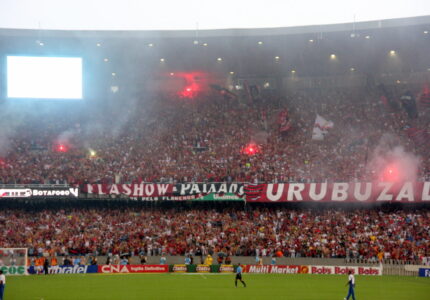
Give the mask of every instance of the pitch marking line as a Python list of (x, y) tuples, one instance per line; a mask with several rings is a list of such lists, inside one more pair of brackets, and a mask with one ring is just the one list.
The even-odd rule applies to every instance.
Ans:
[(200, 275), (207, 276), (209, 275), (212, 276), (229, 275), (231, 276), (235, 274), (233, 273), (202, 273), (204, 274), (200, 273), (170, 273), (170, 275), (186, 275), (191, 276), (189, 275), (193, 276), (198, 275), (196, 276)]

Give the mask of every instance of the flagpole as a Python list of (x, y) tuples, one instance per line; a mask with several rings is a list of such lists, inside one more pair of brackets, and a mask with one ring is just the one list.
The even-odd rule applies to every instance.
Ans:
[(244, 195), (244, 205), (243, 203), (244, 206), (243, 208), (245, 212), (246, 210), (246, 201), (247, 203), (246, 198), (246, 192)]
[(366, 141), (366, 145), (365, 160), (365, 167), (367, 166), (368, 158), (369, 145), (369, 141), (367, 137)]

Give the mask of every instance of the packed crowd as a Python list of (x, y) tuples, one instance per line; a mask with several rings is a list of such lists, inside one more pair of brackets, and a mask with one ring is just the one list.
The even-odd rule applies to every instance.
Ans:
[(123, 210), (100, 208), (101, 209), (48, 210), (33, 212), (14, 210), (0, 212), (0, 246), (5, 247), (28, 247), (30, 256), (51, 256), (110, 255), (114, 256), (135, 255), (145, 256), (158, 255), (202, 255), (222, 253), (228, 255), (263, 256), (314, 257), (357, 258), (378, 260), (387, 259), (410, 261), (416, 261), (430, 256), (430, 210), (385, 212), (381, 210), (355, 210), (351, 211), (331, 210), (316, 211), (310, 210), (266, 209), (241, 210), (232, 208), (221, 211), (214, 210), (172, 209), (123, 209)]
[[(116, 104), (108, 103), (99, 108), (86, 108), (75, 113), (38, 115), (12, 122), (3, 119), (2, 128), (10, 127), (8, 133), (0, 135), (1, 144), (9, 143), (7, 149), (0, 147), (3, 157), (0, 161), (0, 183), (119, 183), (144, 182), (227, 181), (266, 182), (345, 180), (349, 181), (368, 179), (375, 171), (369, 168), (375, 149), (381, 146), (392, 148), (399, 144), (408, 152), (418, 155), (421, 161), (418, 177), (427, 178), (430, 173), (430, 154), (427, 147), (419, 147), (405, 133), (404, 127), (428, 129), (430, 120), (428, 110), (419, 106), (419, 118), (411, 119), (403, 109), (387, 109), (380, 100), (380, 93), (375, 89), (352, 88), (307, 90), (289, 93), (285, 98), (266, 96), (254, 101), (242, 96), (234, 100), (210, 93), (193, 99), (166, 98), (131, 100)], [(333, 122), (334, 126), (322, 141), (311, 140), (316, 113)], [(286, 131), (280, 131), (279, 115), (285, 111), (291, 125)], [(256, 149), (251, 154), (245, 150), (251, 144)]]

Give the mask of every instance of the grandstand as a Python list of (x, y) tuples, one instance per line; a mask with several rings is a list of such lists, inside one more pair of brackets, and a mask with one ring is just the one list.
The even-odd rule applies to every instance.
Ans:
[[(424, 298), (430, 286), (418, 276), (429, 277), (430, 266), (430, 50), (430, 16), (408, 18), (326, 25), (277, 28), (202, 30), (126, 31), (0, 29), (0, 258), (0, 267), (8, 275), (33, 274), (25, 277), (8, 277), (7, 299), (123, 299), (115, 292), (150, 282), (146, 295), (155, 298), (192, 298), (203, 292), (210, 298), (265, 298), (264, 285), (271, 286), (273, 297), (286, 294), (284, 277), (296, 283), (288, 285), (293, 299), (341, 299), (343, 294), (334, 288), (347, 279), (314, 274), (345, 274), (352, 269), (366, 288), (359, 291), (369, 299), (401, 299)], [(82, 84), (79, 96), (28, 96), (15, 89), (28, 82), (11, 85), (14, 75), (13, 62), (22, 58), (78, 58), (82, 70), (79, 79)], [(233, 273), (239, 263), (244, 264), (245, 273), (281, 273), (250, 277), (247, 288), (260, 287), (238, 296), (222, 285), (234, 285), (222, 276), (204, 277), (209, 274)], [(121, 278), (121, 287), (112, 277), (68, 275), (62, 273), (202, 273), (205, 283), (153, 274)], [(311, 281), (324, 292), (307, 298), (304, 292)], [(141, 299), (146, 291), (131, 288), (126, 299)], [(61, 288), (68, 289), (73, 285), (83, 285), (83, 290), (64, 295)], [(160, 282), (167, 282), (172, 289), (159, 295)], [(198, 285), (196, 295), (186, 294), (184, 290)], [(31, 80), (49, 70), (47, 62)], [(56, 69), (51, 81), (61, 77), (61, 69)], [(366, 275), (383, 275), (382, 279), (369, 279)], [(36, 296), (31, 290), (41, 286)], [(36, 276), (45, 272), (52, 277)], [(94, 286), (93, 292), (85, 280)]]

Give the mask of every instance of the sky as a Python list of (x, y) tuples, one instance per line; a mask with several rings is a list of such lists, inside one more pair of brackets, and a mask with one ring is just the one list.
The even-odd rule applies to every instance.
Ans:
[(53, 29), (78, 30), (181, 30), (239, 28), (283, 27), (294, 26), (328, 24), (365, 21), (417, 16), (430, 15), (430, 0), (354, 0), (257, 0), (180, 0), (0, 0), (0, 28)]

